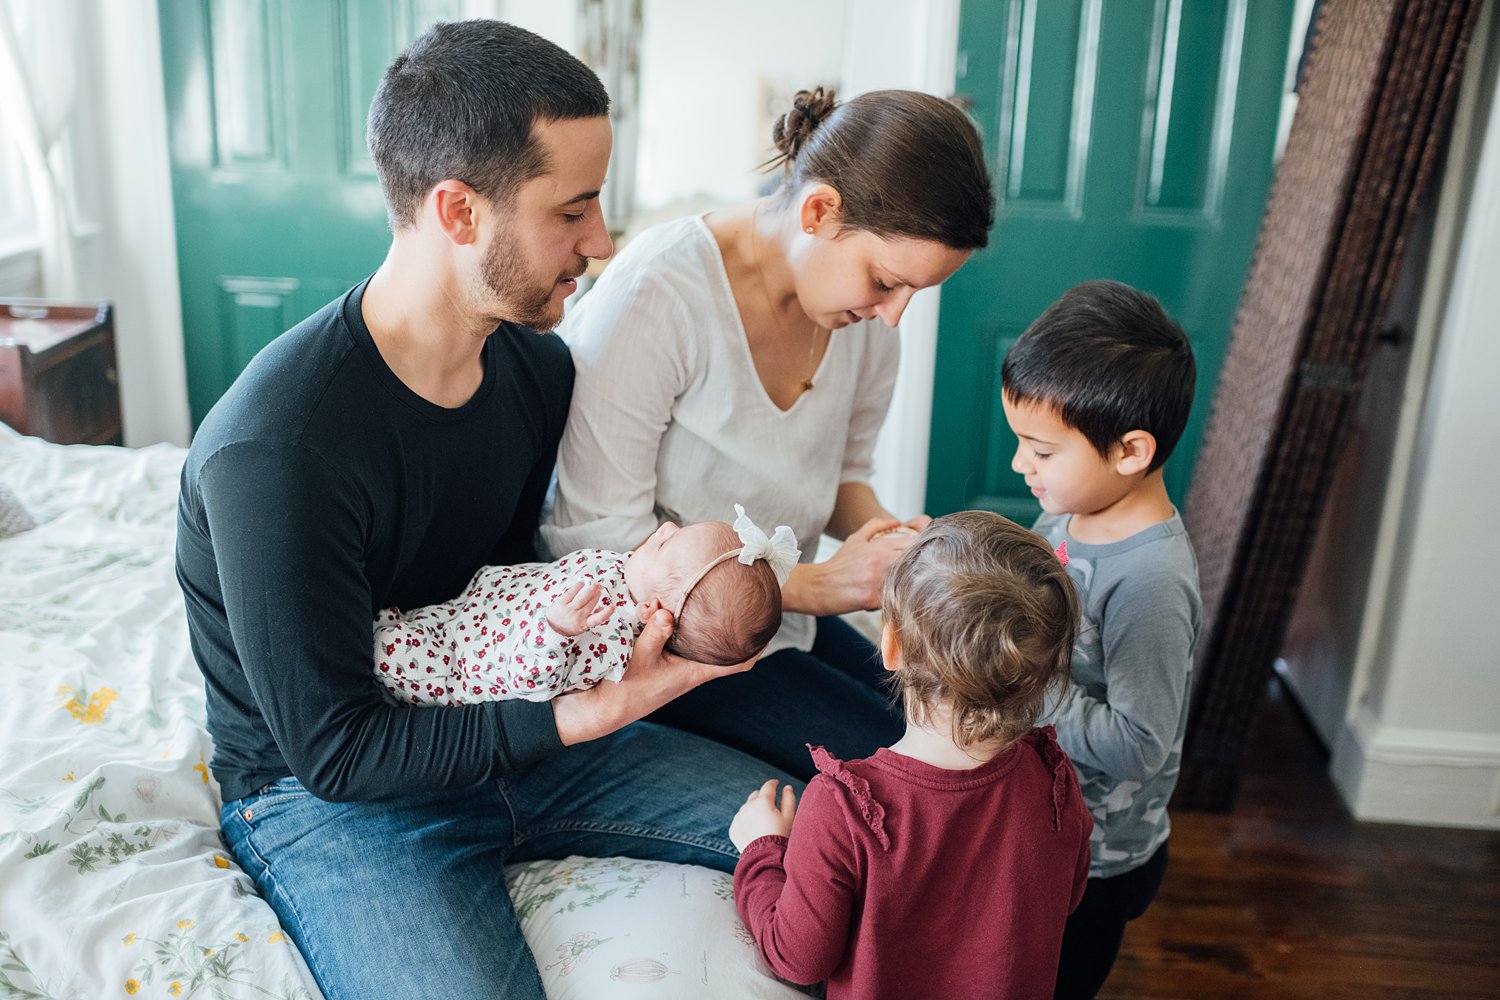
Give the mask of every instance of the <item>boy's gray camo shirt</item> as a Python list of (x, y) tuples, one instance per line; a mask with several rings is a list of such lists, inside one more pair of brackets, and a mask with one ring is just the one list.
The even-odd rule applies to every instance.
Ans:
[(1065, 541), (1069, 573), (1078, 588), (1083, 616), (1071, 666), (1071, 680), (1050, 720), (1056, 726), (1058, 741), (1074, 762), (1086, 801), (1094, 816), (1090, 877), (1112, 877), (1129, 871), (1146, 862), (1171, 832), (1166, 808), (1178, 776), (1188, 705), (1193, 652), (1199, 634), (1201, 609), (1196, 558), (1179, 513), (1118, 543), (1087, 545), (1067, 536), (1070, 515), (1042, 515), (1033, 526), (1055, 549)]

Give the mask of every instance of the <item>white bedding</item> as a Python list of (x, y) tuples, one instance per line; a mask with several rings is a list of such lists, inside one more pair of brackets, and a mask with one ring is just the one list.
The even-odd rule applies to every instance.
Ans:
[[(0, 426), (0, 479), (38, 525), (0, 542), (0, 997), (96, 998), (122, 996), (316, 999), (320, 994), (297, 951), (218, 838), (219, 792), (206, 765), (212, 749), (204, 724), (202, 680), (191, 658), (173, 564), (177, 478), (184, 451), (167, 445), (143, 449), (50, 445)], [(798, 997), (800, 993), (770, 978), (733, 910), (728, 876), (701, 868), (616, 859), (572, 859), (515, 866), (507, 875), (550, 997)]]

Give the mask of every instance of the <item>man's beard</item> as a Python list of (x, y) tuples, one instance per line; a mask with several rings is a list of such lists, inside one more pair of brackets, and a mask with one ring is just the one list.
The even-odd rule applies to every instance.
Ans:
[(487, 292), (504, 303), (507, 314), (500, 318), (543, 332), (553, 329), (562, 320), (562, 309), (553, 309), (552, 298), (558, 279), (580, 275), (587, 267), (587, 259), (579, 256), (576, 266), (569, 274), (557, 276), (544, 285), (526, 269), (524, 257), (519, 251), (519, 243), (510, 228), (496, 231), (485, 254), (481, 279)]

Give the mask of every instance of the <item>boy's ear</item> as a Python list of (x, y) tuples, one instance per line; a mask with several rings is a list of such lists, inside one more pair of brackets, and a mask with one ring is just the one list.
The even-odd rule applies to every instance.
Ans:
[(883, 625), (879, 644), (883, 665), (886, 670), (894, 672), (900, 668), (900, 645), (894, 630), (889, 623)]
[(1127, 432), (1117, 444), (1114, 464), (1116, 472), (1123, 476), (1132, 476), (1145, 472), (1150, 467), (1156, 453), (1156, 441), (1154, 435), (1144, 430), (1136, 429)]

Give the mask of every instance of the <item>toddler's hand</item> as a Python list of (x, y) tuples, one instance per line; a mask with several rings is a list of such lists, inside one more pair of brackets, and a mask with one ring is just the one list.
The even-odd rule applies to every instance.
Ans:
[(571, 637), (601, 625), (611, 617), (615, 609), (614, 605), (606, 601), (600, 602), (602, 590), (598, 583), (580, 580), (555, 600), (548, 610), (546, 616), (549, 625), (559, 634)]
[(729, 837), (736, 848), (742, 852), (752, 841), (764, 836), (789, 836), (792, 829), (796, 806), (796, 795), (790, 784), (783, 788), (778, 808), (776, 791), (778, 783), (777, 779), (770, 779), (752, 793), (733, 818), (729, 830)]

